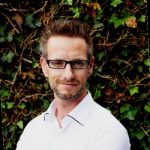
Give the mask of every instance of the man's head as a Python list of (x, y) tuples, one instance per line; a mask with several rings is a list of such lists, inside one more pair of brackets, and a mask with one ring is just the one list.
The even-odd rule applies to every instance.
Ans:
[(41, 39), (41, 42), (42, 56), (40, 59), (40, 61), (44, 75), (48, 78), (52, 90), (53, 90), (55, 98), (58, 98), (62, 100), (78, 100), (80, 101), (86, 94), (86, 83), (88, 78), (91, 74), (93, 70), (94, 59), (92, 53), (92, 40), (89, 35), (89, 31), (88, 33), (86, 28), (78, 22), (72, 21), (55, 21), (48, 26), (47, 26), (45, 30)]

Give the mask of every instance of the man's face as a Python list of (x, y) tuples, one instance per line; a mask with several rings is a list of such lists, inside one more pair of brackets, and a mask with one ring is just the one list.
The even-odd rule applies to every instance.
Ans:
[[(42, 56), (40, 60), (44, 75), (48, 78), (50, 85), (50, 86), (54, 93), (55, 98), (58, 98), (64, 100), (72, 100), (81, 99), (85, 96), (86, 92), (86, 83), (88, 78), (91, 74), (93, 69), (93, 64), (94, 62), (93, 57), (90, 61), (90, 64), (86, 67), (88, 68), (80, 69), (72, 69), (70, 64), (67, 64), (65, 68), (63, 69), (55, 69), (49, 68), (49, 67), (46, 61)], [(47, 57), (48, 60), (63, 60), (67, 61), (78, 60), (87, 60), (87, 45), (84, 39), (76, 37), (58, 36), (54, 36), (49, 39), (47, 47), (48, 56)]]

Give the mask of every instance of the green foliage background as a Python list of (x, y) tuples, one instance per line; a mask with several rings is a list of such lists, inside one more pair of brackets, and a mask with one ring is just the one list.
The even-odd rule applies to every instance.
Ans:
[(54, 18), (75, 18), (87, 23), (92, 27), (91, 32), (94, 42), (95, 70), (89, 81), (88, 87), (92, 94), (96, 102), (110, 110), (123, 124), (128, 130), (132, 146), (132, 150), (150, 150), (150, 120), (147, 119), (150, 117), (150, 103), (149, 99), (150, 89), (150, 73), (150, 60), (148, 40), (148, 29), (147, 4), (147, 0), (99, 0), (98, 2), (93, 0), (81, 0), (77, 1), (69, 0), (57, 0), (48, 2), (44, 1), (30, 1), (6, 3), (0, 3), (0, 73), (1, 77), (0, 82), (1, 111), (2, 119), (3, 150), (14, 150), (19, 137), (25, 126), (31, 119), (47, 109), (53, 96), (48, 84), (42, 73), (39, 62), (40, 54), (38, 40), (39, 42), (41, 28), (50, 20)]

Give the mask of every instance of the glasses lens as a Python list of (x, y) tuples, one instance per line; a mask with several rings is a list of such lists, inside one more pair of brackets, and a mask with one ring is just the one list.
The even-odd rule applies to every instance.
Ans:
[(88, 61), (84, 60), (74, 60), (76, 61), (72, 61), (71, 64), (72, 64), (72, 68), (76, 69), (80, 69), (87, 68), (88, 64)]
[(57, 68), (55, 69), (60, 68), (64, 68), (65, 64), (66, 63), (62, 60), (50, 60), (49, 62), (49, 66), (52, 68)]

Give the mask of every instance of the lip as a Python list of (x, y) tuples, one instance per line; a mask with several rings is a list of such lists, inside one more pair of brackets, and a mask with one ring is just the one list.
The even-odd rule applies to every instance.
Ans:
[(60, 84), (68, 86), (74, 86), (78, 84), (73, 83), (60, 83)]
[(60, 83), (62, 86), (67, 87), (73, 87), (77, 85), (76, 83)]

